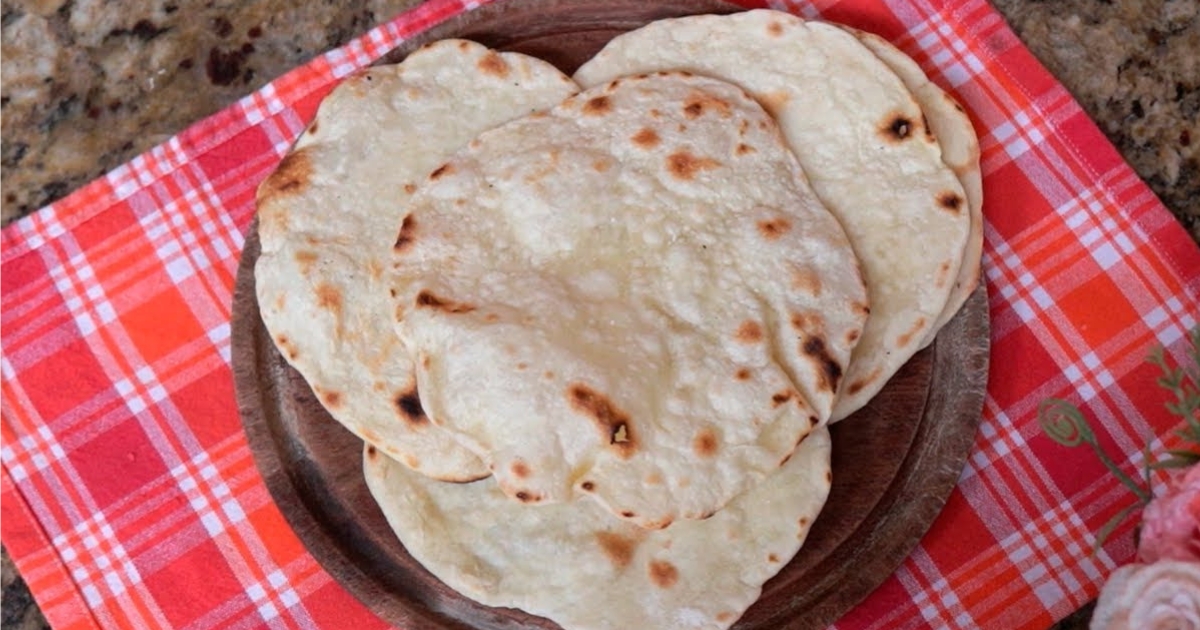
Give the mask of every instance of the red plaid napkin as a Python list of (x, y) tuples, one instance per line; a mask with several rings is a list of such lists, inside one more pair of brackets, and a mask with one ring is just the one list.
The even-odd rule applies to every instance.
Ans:
[[(2, 538), (51, 623), (58, 628), (372, 628), (384, 625), (318, 566), (284, 522), (257, 473), (240, 427), (230, 371), (230, 295), (257, 184), (272, 170), (337, 80), (377, 58), (405, 38), (474, 5), (456, 0), (434, 0), (295, 70), (70, 196), (4, 229), (0, 265), (3, 301)], [(1123, 161), (1063, 88), (1040, 66), (984, 0), (847, 0), (779, 5), (808, 18), (825, 17), (880, 33), (914, 56), (933, 78), (967, 105), (980, 131), (987, 202), (985, 269), (991, 297), (992, 365), (982, 427), (958, 488), (920, 546), (883, 586), (836, 625), (840, 628), (1044, 628), (1095, 596), (1106, 574), (1133, 555), (1129, 524), (1093, 557), (1093, 532), (1133, 499), (1087, 452), (1066, 450), (1039, 434), (1035, 408), (1047, 395), (1071, 398), (1099, 421), (1098, 438), (1128, 471), (1138, 468), (1142, 443), (1173, 428), (1145, 354), (1157, 342), (1179, 357), (1200, 309), (1200, 251)]]

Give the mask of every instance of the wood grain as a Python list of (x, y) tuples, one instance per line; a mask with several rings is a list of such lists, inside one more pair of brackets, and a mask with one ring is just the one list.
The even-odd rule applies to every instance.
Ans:
[[(734, 627), (738, 628), (824, 628), (868, 595), (903, 561), (936, 517), (957, 480), (975, 435), (983, 402), (988, 358), (987, 296), (981, 286), (931, 347), (915, 356), (865, 409), (833, 427), (833, 490), (799, 555), (764, 587), (763, 595)], [(407, 630), (434, 628), (544, 629), (558, 626), (518, 610), (483, 607), (447, 588), (408, 555), (390, 529), (366, 488), (361, 467), (361, 442), (327, 415), (305, 382), (279, 355), (263, 326), (255, 298), (253, 268), (259, 252), (255, 226), (251, 227), (239, 269), (233, 307), (233, 364), (239, 407), (249, 443), (268, 489), (291, 526), (320, 564), (382, 619)], [(512, 0), (458, 16), (411, 40), (382, 61), (395, 62), (424, 43), (447, 37), (466, 37), (496, 48), (537, 54), (569, 73), (617, 34), (658, 18), (681, 14), (737, 11), (734, 5), (711, 1), (652, 4), (631, 0), (582, 3), (559, 0)]]

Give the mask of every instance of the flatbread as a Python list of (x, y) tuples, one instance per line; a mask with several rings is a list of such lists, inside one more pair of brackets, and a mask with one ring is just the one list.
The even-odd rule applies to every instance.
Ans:
[(561, 101), (577, 89), (571, 80), (545, 62), (519, 54), (499, 54), (476, 43), (448, 39), (418, 50), (400, 64), (370, 68), (347, 79), (324, 100), (312, 124), (257, 193), (261, 254), (256, 266), (257, 296), (264, 323), (285, 359), (302, 374), (329, 413), (357, 435), (423, 474), (452, 481), (476, 479), (489, 474), (483, 462), (421, 416), (411, 363), (392, 328), (392, 305), (387, 295), (391, 250), (412, 188), (449, 155), (482, 130)]
[(368, 447), (363, 460), (367, 484), (388, 521), (409, 553), (444, 583), (465, 596), (488, 606), (514, 607), (549, 618), (568, 630), (683, 629), (721, 629), (730, 627), (760, 595), (762, 584), (793, 559), (830, 492), (830, 438), (823, 426), (809, 435), (782, 469), (705, 521), (678, 522), (666, 530), (649, 531), (615, 519), (590, 501), (533, 507), (510, 502), (490, 479), (468, 484), (447, 484), (416, 475)]
[(979, 284), (983, 238), (983, 197), (979, 142), (970, 118), (960, 103), (930, 80), (914, 60), (886, 40), (874, 34), (843, 27), (850, 31), (897, 75), (916, 99), (926, 117), (926, 122), (941, 146), (943, 162), (952, 169), (964, 190), (970, 218), (969, 234), (961, 265), (947, 303), (922, 342), (921, 347), (929, 345), (943, 326), (959, 311)]
[(505, 494), (522, 503), (553, 503), (590, 495), (613, 513), (646, 528), (662, 528), (679, 518), (705, 518), (776, 470), (803, 436), (826, 420), (838, 381), (866, 317), (865, 292), (854, 254), (837, 220), (817, 201), (769, 115), (743, 91), (725, 82), (675, 72), (623, 79), (583, 92), (551, 110), (485, 132), (433, 173), (413, 198), (396, 243), (394, 287), (398, 333), (418, 362), (417, 381), (424, 412), (487, 462)]
[(946, 305), (964, 255), (970, 220), (963, 188), (941, 158), (941, 149), (924, 121), (920, 108), (898, 77), (852, 35), (832, 25), (806, 21), (779, 11), (758, 10), (722, 16), (704, 15), (662, 20), (617, 37), (575, 73), (575, 81), (588, 88), (626, 75), (677, 68), (729, 81), (752, 93), (774, 116), (822, 202), (841, 220), (863, 265), (872, 311), (847, 373), (831, 418), (842, 419), (862, 407), (919, 348)]

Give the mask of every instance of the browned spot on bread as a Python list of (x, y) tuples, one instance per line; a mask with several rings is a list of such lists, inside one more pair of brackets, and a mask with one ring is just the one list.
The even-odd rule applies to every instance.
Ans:
[(594, 482), (590, 481), (583, 481), (580, 485), (580, 489), (586, 492), (590, 492), (594, 491), (595, 487)]
[(819, 336), (809, 336), (801, 345), (801, 352), (810, 357), (818, 364), (819, 372), (819, 379), (818, 386), (827, 391), (836, 392), (842, 373), (842, 366), (830, 356), (823, 338)]
[(963, 201), (962, 197), (953, 191), (944, 191), (938, 194), (937, 203), (940, 208), (957, 215), (961, 212)]
[(339, 290), (333, 286), (325, 284), (321, 284), (316, 289), (319, 307), (335, 311), (340, 311), (342, 303), (342, 297)]
[(567, 393), (569, 402), (574, 409), (591, 417), (603, 437), (621, 459), (628, 459), (637, 449), (636, 434), (631, 426), (630, 417), (604, 395), (581, 383), (575, 383), (569, 386)]
[(694, 119), (708, 112), (715, 112), (725, 119), (732, 115), (731, 105), (727, 101), (702, 91), (693, 91), (684, 103), (683, 110), (685, 116), (690, 119)]
[(313, 168), (308, 148), (301, 148), (286, 155), (281, 161), (274, 172), (262, 184), (258, 192), (258, 198), (260, 202), (270, 199), (298, 194), (306, 188), (311, 179), (313, 172)]
[(877, 368), (866, 376), (849, 384), (847, 388), (847, 393), (853, 395), (857, 393), (877, 379), (881, 373), (881, 368)]
[(763, 330), (758, 322), (751, 320), (745, 320), (739, 327), (735, 334), (735, 338), (739, 341), (745, 343), (754, 343), (763, 339)]
[(310, 135), (314, 134), (318, 131), (319, 125), (319, 120), (314, 119), (310, 125), (307, 131)]
[(397, 395), (395, 399), (396, 409), (401, 419), (406, 423), (412, 426), (419, 426), (428, 423), (429, 419), (424, 410), (420, 400), (415, 381), (406, 391)]
[(868, 316), (870, 313), (870, 309), (868, 305), (864, 303), (855, 302), (852, 306), (858, 313), (864, 316)]
[(604, 115), (610, 112), (613, 106), (610, 99), (606, 96), (601, 95), (590, 99), (582, 106), (582, 113), (586, 115), (593, 116)]
[(796, 393), (790, 390), (783, 390), (785, 391), (778, 392), (772, 396), (772, 405), (776, 408), (784, 404), (791, 399)]
[(308, 273), (311, 269), (312, 265), (315, 264), (318, 259), (317, 253), (306, 250), (298, 250), (295, 255), (295, 259), (303, 273)]
[(669, 526), (674, 520), (670, 517), (664, 517), (666, 518), (639, 524), (643, 529), (654, 530), (659, 530), (664, 529)]
[(524, 479), (528, 477), (530, 473), (528, 466), (524, 462), (517, 460), (510, 467), (512, 472), (516, 477)]
[(621, 82), (620, 78), (613, 80), (609, 82), (606, 88), (608, 90), (615, 90), (619, 86)]
[(377, 453), (376, 448), (372, 445), (368, 445), (367, 449), (367, 457), (371, 459), (375, 459), (377, 457)]
[(794, 267), (792, 271), (791, 280), (791, 286), (793, 289), (817, 296), (822, 292), (822, 282), (819, 274), (813, 269), (806, 267)]
[(879, 132), (887, 142), (897, 142), (902, 141), (910, 137), (913, 131), (914, 123), (911, 119), (901, 113), (895, 113), (888, 116), (881, 125)]
[(480, 60), (477, 64), (479, 70), (486, 74), (501, 78), (507, 77), (509, 73), (509, 65), (500, 55), (494, 51), (488, 51)]
[(907, 346), (923, 328), (927, 320), (922, 316), (917, 319), (909, 330), (897, 337), (897, 344), (901, 347)]
[(773, 37), (777, 37), (781, 35), (783, 31), (782, 24), (775, 20), (771, 20), (768, 24), (766, 28), (767, 34)]
[(661, 475), (657, 471), (653, 471), (647, 476), (644, 481), (648, 485), (661, 485), (664, 481)]
[(644, 127), (638, 133), (631, 137), (631, 141), (637, 146), (645, 149), (649, 149), (658, 145), (660, 141), (660, 137), (652, 128)]
[(286, 335), (280, 334), (274, 338), (277, 347), (280, 348), (286, 354), (288, 359), (294, 360), (298, 355), (298, 351), (296, 347)]
[(547, 371), (542, 375), (547, 379), (553, 379), (555, 374), (551, 371)]
[(281, 311), (285, 308), (286, 302), (286, 293), (281, 293), (276, 296), (274, 303), (274, 307), (277, 311)]
[(449, 163), (445, 163), (430, 173), (429, 178), (431, 180), (436, 180), (446, 175), (448, 175), (454, 172), (454, 167)]
[(523, 490), (517, 492), (512, 496), (522, 503), (536, 503), (541, 501), (542, 497), (539, 495)]
[(334, 391), (324, 391), (320, 394), (322, 402), (326, 408), (332, 410), (340, 407), (342, 400), (342, 396), (340, 392)]
[(769, 562), (774, 563), (778, 563), (779, 559), (777, 555), (773, 553), (769, 553), (767, 558)]
[(649, 112), (650, 117), (655, 118), (659, 118), (661, 117), (661, 113), (658, 109), (654, 108), (652, 108)]
[[(458, 44), (458, 48), (462, 51), (466, 51), (469, 47), (469, 43), (466, 41), (460, 41)], [(423, 49), (429, 47), (433, 43), (429, 43), (422, 46)]]
[(606, 558), (618, 569), (625, 568), (632, 559), (639, 541), (611, 532), (600, 531), (595, 533), (596, 540)]
[(696, 156), (686, 150), (680, 150), (666, 157), (668, 172), (677, 179), (686, 180), (692, 180), (699, 171), (715, 169), (721, 166), (720, 162), (712, 158)]
[(798, 519), (798, 523), (801, 528), (807, 527), (809, 521), (807, 517), (801, 517)]
[(414, 301), (418, 307), (425, 307), (434, 308), (449, 313), (458, 314), (471, 312), (475, 310), (474, 306), (467, 304), (456, 303), (450, 300), (439, 297), (427, 290), (421, 290)]
[(758, 229), (761, 235), (768, 240), (776, 240), (788, 232), (791, 228), (791, 224), (786, 218), (781, 217), (757, 222)]
[(411, 454), (404, 454), (402, 458), (404, 464), (408, 466), (410, 469), (417, 470), (420, 468), (420, 460), (415, 456)]
[[(814, 415), (810, 415), (809, 418), (810, 426), (815, 427), (819, 424), (820, 421), (818, 417)], [(808, 435), (802, 436), (801, 441), (807, 436)]]
[(412, 244), (416, 236), (417, 224), (415, 217), (411, 214), (404, 217), (399, 233), (392, 249), (397, 252), (402, 252), (408, 249)]
[(517, 370), (523, 370), (527, 369), (529, 365), (528, 364), (527, 362), (519, 362), (516, 366)]
[(427, 370), (430, 368), (431, 362), (430, 356), (426, 354), (423, 354), (420, 362), (422, 367)]
[(669, 588), (677, 582), (678, 578), (678, 571), (675, 566), (666, 561), (658, 560), (652, 560), (648, 566), (649, 576), (653, 584), (660, 588)]
[(606, 172), (610, 168), (611, 164), (606, 160), (602, 159), (598, 159), (593, 162), (592, 166), (594, 170), (601, 173)]
[(790, 316), (790, 324), (797, 332), (804, 333), (813, 330), (819, 330), (823, 325), (822, 319), (819, 313), (810, 313), (812, 314), (793, 312)]
[(680, 132), (686, 132), (688, 128), (686, 124), (682, 123), (678, 123), (676, 129)]
[(746, 368), (740, 368), (735, 374), (735, 378), (740, 381), (744, 381), (749, 379), (751, 375), (750, 370)]
[(931, 127), (928, 122), (926, 115), (922, 112), (921, 123), (926, 140), (931, 143), (936, 143), (936, 137)]
[[(791, 99), (790, 94), (782, 89), (763, 95), (760, 100), (761, 104), (773, 117), (778, 118), (781, 111)], [(766, 126), (765, 121), (760, 121), (759, 127), (765, 130)]]
[(411, 194), (415, 193), (417, 188), (415, 184), (411, 183), (407, 183), (402, 187), (406, 194)]
[(633, 519), (636, 515), (634, 512), (630, 511), (622, 511), (620, 515), (624, 518), (629, 519)]
[(792, 455), (792, 453), (787, 453), (781, 460), (778, 465), (781, 468), (789, 462)]
[(951, 264), (950, 261), (943, 261), (939, 267), (939, 268), (936, 280), (936, 285), (940, 287), (944, 286), (949, 279), (949, 273)]
[(743, 143), (739, 143), (735, 150), (735, 154), (740, 156), (749, 154), (757, 151), (754, 147)]
[(860, 337), (861, 331), (857, 329), (854, 329), (847, 332), (845, 336), (846, 342), (851, 345), (855, 343)]
[(715, 455), (718, 449), (718, 442), (717, 437), (713, 431), (709, 428), (703, 428), (694, 437), (692, 445), (695, 453), (701, 457), (711, 457)]
[(725, 623), (733, 620), (736, 614), (728, 611), (722, 611), (715, 616), (716, 620), (721, 623)]
[(830, 470), (827, 470), (825, 476), (826, 482), (831, 484), (832, 482), (832, 474)]
[(500, 321), (500, 316), (495, 313), (489, 313), (484, 317), (484, 321), (488, 323), (494, 323)]
[(741, 119), (739, 126), (738, 132), (739, 136), (744, 136), (748, 130), (749, 126), (749, 119)]

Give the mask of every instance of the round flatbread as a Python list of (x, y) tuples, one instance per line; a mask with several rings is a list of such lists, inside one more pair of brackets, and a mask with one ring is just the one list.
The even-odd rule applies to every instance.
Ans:
[(646, 528), (663, 528), (678, 518), (705, 518), (779, 468), (803, 436), (826, 420), (838, 382), (866, 317), (865, 291), (854, 254), (839, 224), (814, 196), (770, 116), (747, 93), (725, 82), (676, 72), (623, 79), (593, 88), (548, 111), (485, 132), (434, 172), (412, 200), (397, 241), (393, 279), (398, 332), (417, 362), (417, 383), (425, 413), (487, 462), (505, 494), (526, 504), (552, 503), (590, 495), (614, 514)]
[(939, 331), (961, 308), (979, 284), (983, 238), (983, 197), (979, 142), (970, 118), (961, 104), (929, 79), (914, 60), (886, 40), (874, 34), (843, 27), (850, 31), (897, 75), (916, 99), (926, 118), (926, 124), (933, 132), (942, 150), (942, 160), (955, 174), (964, 190), (970, 218), (969, 233), (960, 268), (946, 305), (921, 344), (923, 348), (933, 341)]
[(387, 294), (391, 252), (407, 200), (418, 181), (481, 130), (555, 104), (577, 90), (569, 78), (540, 60), (517, 54), (502, 54), (463, 40), (444, 40), (416, 51), (400, 64), (370, 68), (347, 79), (324, 100), (312, 124), (258, 191), (258, 227), (262, 253), (256, 264), (256, 290), (263, 321), (284, 358), (303, 375), (326, 410), (352, 432), (418, 471), (443, 480), (472, 480), (488, 475), (487, 466), (421, 415), (412, 365), (393, 329), (392, 306)]
[(758, 10), (722, 16), (705, 15), (663, 20), (617, 37), (576, 72), (575, 81), (588, 88), (626, 75), (677, 68), (729, 81), (752, 93), (774, 116), (820, 199), (840, 219), (863, 265), (872, 313), (850, 363), (832, 417), (840, 420), (864, 405), (921, 346), (946, 304), (964, 255), (970, 220), (963, 188), (941, 158), (941, 149), (922, 117), (921, 108), (894, 73), (854, 36), (833, 25), (805, 21), (780, 11)]
[(449, 587), (484, 605), (516, 608), (551, 619), (568, 630), (681, 629), (722, 629), (731, 626), (761, 594), (762, 585), (790, 561), (801, 547), (830, 489), (830, 438), (822, 426), (809, 435), (782, 469), (705, 521), (678, 522), (666, 530), (649, 531), (615, 519), (590, 501), (534, 507), (512, 503), (489, 479), (469, 484), (447, 484), (416, 475), (368, 447), (363, 460), (367, 485), (393, 529), (410, 554)]

